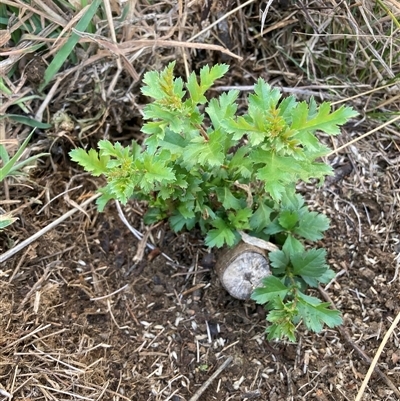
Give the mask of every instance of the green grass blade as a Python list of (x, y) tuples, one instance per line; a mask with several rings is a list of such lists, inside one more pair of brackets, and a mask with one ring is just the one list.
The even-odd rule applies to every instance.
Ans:
[(18, 219), (14, 217), (13, 218), (11, 214), (7, 213), (7, 214), (0, 215), (0, 231), (1, 231), (6, 227), (10, 225)]
[(5, 146), (0, 144), (0, 161), (2, 161), (4, 165), (5, 164), (6, 164), (10, 159), (9, 155), (5, 147)]
[[(14, 105), (22, 106), (24, 102), (28, 102), (35, 99), (39, 99), (43, 100), (44, 97), (43, 96), (35, 95), (29, 95), (24, 97), (23, 97), (9, 103), (11, 105), (16, 104)], [(26, 112), (29, 113), (29, 111)]]
[[(9, 170), (8, 175), (9, 176), (17, 175), (19, 174), (14, 174), (17, 172), (27, 165), (29, 165), (33, 164), (34, 161), (41, 157), (50, 155), (48, 154), (50, 153), (42, 153), (32, 156), (25, 160), (21, 162), (16, 164)], [(1, 172), (0, 174), (1, 176)]]
[[(51, 80), (59, 70), (74, 48), (78, 42), (81, 37), (75, 33), (72, 33), (70, 37), (67, 41), (62, 47), (56, 55), (50, 64), (47, 68), (44, 75), (44, 82), (40, 85), (39, 90), (42, 90)], [(101, 0), (94, 0), (89, 7), (75, 27), (79, 31), (85, 31), (96, 12), (98, 8), (102, 2)]]
[(4, 80), (0, 77), (0, 91), (7, 95), (12, 95), (12, 91), (4, 84)]
[(4, 118), (8, 118), (10, 120), (23, 124), (27, 125), (34, 128), (44, 129), (48, 129), (52, 127), (52, 125), (51, 124), (43, 123), (32, 118), (25, 116), (18, 115), (14, 114), (6, 114), (2, 116), (0, 116), (0, 120)]
[[(43, 99), (43, 97), (42, 96), (34, 95), (30, 95), (16, 100), (9, 103), (10, 105), (15, 104), (19, 106), (22, 110), (24, 113), (29, 114), (30, 112), (26, 106), (25, 106), (24, 102), (27, 102), (31, 100), (38, 99)], [(6, 94), (7, 95), (12, 95), (12, 91), (7, 88), (1, 78), (0, 79), (0, 92), (2, 92)]]
[(16, 153), (0, 170), (0, 182), (3, 181), (10, 172), (22, 154), (26, 147), (34, 132), (34, 129), (28, 136), (22, 144)]
[(377, 3), (385, 10), (392, 20), (399, 30), (400, 27), (400, 24), (396, 17), (384, 3), (383, 1), (379, 0), (377, 0)]

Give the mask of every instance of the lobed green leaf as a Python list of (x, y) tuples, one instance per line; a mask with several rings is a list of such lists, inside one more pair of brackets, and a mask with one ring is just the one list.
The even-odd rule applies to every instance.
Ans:
[(289, 292), (290, 290), (275, 276), (271, 275), (263, 279), (262, 283), (262, 287), (259, 287), (254, 290), (251, 297), (256, 303), (264, 305), (270, 302), (274, 303), (277, 299), (284, 300)]
[(243, 207), (244, 208), (234, 211), (232, 211), (228, 212), (228, 219), (229, 221), (236, 230), (246, 230), (250, 229), (250, 227), (249, 220), (253, 213), (251, 209)]
[(300, 171), (300, 167), (292, 158), (278, 155), (273, 152), (261, 152), (257, 151), (253, 153), (256, 160), (265, 164), (262, 168), (258, 169), (256, 176), (258, 179), (265, 183), (264, 187), (267, 193), (269, 193), (274, 201), (280, 201), (286, 190), (287, 186), (297, 181), (297, 178)]
[(205, 240), (205, 244), (210, 247), (221, 247), (226, 244), (229, 246), (233, 246), (238, 241), (238, 237), (229, 225), (221, 218), (216, 218), (211, 224), (216, 228), (210, 229), (207, 234)]
[(300, 253), (301, 255), (304, 251), (304, 245), (297, 239), (292, 235), (289, 234), (286, 239), (282, 247), (282, 249), (287, 255)]
[(216, 188), (216, 193), (218, 201), (222, 203), (223, 207), (227, 210), (233, 209), (235, 210), (239, 210), (243, 205), (243, 203), (233, 195), (229, 187), (220, 187)]
[(70, 151), (69, 155), (70, 155), (72, 161), (76, 162), (93, 175), (95, 176), (99, 176), (108, 172), (107, 164), (109, 160), (109, 156), (105, 155), (99, 155), (99, 153), (93, 149), (90, 149), (87, 153), (84, 149), (78, 148)]
[(190, 168), (196, 164), (205, 165), (211, 167), (219, 167), (224, 163), (225, 155), (223, 151), (224, 148), (223, 143), (224, 140), (223, 131), (217, 130), (208, 134), (208, 140), (202, 136), (192, 139), (185, 149), (185, 164)]
[(270, 217), (272, 212), (273, 212), (273, 209), (268, 206), (263, 202), (261, 201), (258, 206), (256, 210), (253, 214), (250, 219), (250, 226), (252, 230), (256, 232), (260, 232), (261, 231), (271, 223)]
[(274, 309), (270, 310), (266, 318), (268, 322), (273, 323), (266, 328), (267, 338), (267, 340), (288, 338), (289, 341), (295, 342), (295, 326), (294, 321), (297, 313), (296, 304), (292, 301), (284, 302), (278, 297), (274, 304)]
[(226, 122), (234, 118), (235, 114), (237, 110), (237, 104), (235, 103), (240, 92), (236, 90), (232, 90), (228, 92), (221, 94), (218, 99), (211, 99), (209, 103), (208, 107), (206, 107), (206, 111), (210, 118), (214, 128), (217, 129), (221, 127), (227, 128)]
[(295, 330), (296, 328), (292, 321), (288, 318), (285, 319), (286, 315), (284, 311), (278, 310), (274, 310), (268, 313), (267, 321), (274, 321), (278, 322), (270, 325), (266, 327), (267, 339), (268, 341), (275, 340), (280, 340), (286, 338), (292, 342), (296, 342)]
[(180, 213), (174, 213), (168, 220), (173, 231), (178, 232), (185, 228), (189, 230), (193, 229), (196, 223), (196, 217), (186, 218)]
[(290, 129), (297, 130), (301, 133), (305, 133), (309, 135), (309, 138), (307, 142), (307, 135), (303, 136), (302, 141), (306, 146), (314, 146), (318, 147), (318, 140), (313, 138), (309, 133), (318, 130), (331, 135), (336, 135), (340, 133), (339, 125), (346, 123), (351, 117), (355, 117), (358, 113), (351, 108), (343, 106), (331, 113), (331, 105), (327, 102), (322, 103), (319, 108), (315, 108), (315, 111), (309, 109), (309, 107), (306, 102), (302, 102), (296, 109), (296, 111), (293, 115), (293, 123)]
[(210, 88), (214, 83), (216, 80), (224, 76), (229, 69), (229, 66), (225, 64), (217, 64), (213, 66), (212, 65), (211, 70), (208, 65), (204, 66), (200, 71), (200, 83), (202, 91), (204, 92)]
[(283, 210), (280, 214), (278, 218), (279, 223), (282, 228), (286, 230), (290, 231), (294, 230), (296, 226), (299, 221), (299, 214), (297, 211)]
[(144, 154), (143, 160), (136, 166), (143, 170), (143, 177), (140, 183), (141, 190), (147, 193), (157, 188), (154, 187), (157, 182), (164, 185), (175, 180), (175, 175), (173, 170), (171, 167), (167, 167), (165, 161), (159, 159), (152, 155)]
[(249, 109), (257, 109), (265, 111), (269, 111), (271, 109), (276, 109), (278, 103), (282, 95), (278, 88), (273, 88), (262, 79), (260, 77), (257, 82), (254, 86), (254, 94), (249, 94)]
[(288, 266), (289, 266), (290, 260), (289, 254), (285, 251), (281, 250), (277, 250), (269, 253), (269, 257), (271, 265), (274, 269), (278, 269), (282, 271), (285, 271)]
[(293, 274), (299, 276), (309, 285), (313, 287), (317, 287), (319, 283), (319, 278), (324, 275), (328, 268), (326, 264), (326, 251), (323, 249), (312, 249), (303, 252), (303, 253), (290, 254), (291, 263), (293, 267)]
[(316, 241), (323, 238), (323, 232), (329, 228), (330, 221), (328, 217), (322, 214), (315, 212), (310, 212), (307, 208), (303, 208), (302, 207), (298, 226), (293, 229), (294, 233), (304, 238), (312, 241)]
[(311, 330), (317, 333), (321, 331), (324, 324), (332, 328), (341, 324), (342, 324), (342, 320), (340, 312), (336, 310), (329, 309), (330, 304), (321, 302), (318, 298), (308, 296), (300, 292), (297, 304), (298, 313), (306, 327)]

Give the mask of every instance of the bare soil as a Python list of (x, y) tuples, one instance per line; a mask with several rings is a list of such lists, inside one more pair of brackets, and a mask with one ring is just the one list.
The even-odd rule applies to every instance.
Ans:
[[(233, 299), (223, 290), (213, 270), (212, 258), (196, 233), (173, 234), (164, 224), (150, 230), (148, 240), (169, 257), (172, 262), (156, 251), (146, 251), (144, 257), (135, 263), (138, 242), (119, 218), (113, 205), (100, 215), (93, 206), (69, 219), (5, 263), (1, 269), (0, 290), (0, 374), (2, 386), (13, 393), (15, 399), (77, 399), (188, 400), (228, 356), (234, 360), (202, 395), (200, 400), (285, 399), (349, 400), (354, 398), (369, 366), (352, 345), (352, 341), (372, 359), (398, 308), (400, 290), (398, 273), (399, 233), (399, 212), (397, 203), (399, 174), (389, 163), (397, 157), (392, 144), (379, 143), (377, 150), (372, 142), (359, 152), (355, 169), (342, 176), (342, 167), (336, 167), (337, 174), (321, 188), (303, 188), (312, 207), (325, 212), (331, 219), (331, 228), (320, 245), (328, 249), (330, 263), (339, 275), (326, 290), (345, 318), (343, 328), (349, 333), (350, 342), (337, 330), (326, 329), (318, 335), (306, 332), (300, 325), (297, 344), (281, 342), (268, 343), (264, 337), (265, 313), (251, 301), (245, 302)], [(70, 207), (62, 198), (53, 201), (39, 214), (46, 197), (38, 177), (34, 183), (17, 187), (20, 199), (26, 205), (13, 229), (1, 234), (3, 250), (31, 235)], [(396, 330), (382, 353), (378, 366), (395, 386), (399, 386), (399, 339)], [(364, 400), (398, 400), (379, 375), (373, 374)], [(144, 233), (148, 229), (141, 224), (139, 205), (129, 204), (125, 209), (126, 216), (133, 225)], [(84, 189), (74, 191), (74, 198), (79, 204), (93, 185), (86, 175), (79, 180)], [(53, 181), (60, 190), (63, 175), (69, 172), (61, 170), (55, 175), (41, 178)]]

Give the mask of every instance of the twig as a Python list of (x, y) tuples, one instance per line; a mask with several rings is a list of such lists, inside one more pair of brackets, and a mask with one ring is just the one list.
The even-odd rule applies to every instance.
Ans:
[[(140, 241), (143, 239), (144, 235), (139, 231), (132, 226), (131, 225), (126, 218), (122, 210), (120, 203), (116, 200), (115, 202), (117, 207), (118, 214), (121, 220), (127, 227), (136, 238)], [(146, 242), (146, 246), (151, 250), (156, 249), (155, 245), (152, 244), (148, 242)], [(166, 254), (162, 252), (161, 254), (168, 260), (172, 262), (173, 262), (173, 259), (172, 259)]]
[(16, 267), (13, 272), (9, 279), (8, 283), (11, 283), (19, 271), (22, 265), (25, 260), (26, 257), (30, 251), (30, 249), (29, 247), (19, 260)]
[[(218, 45), (203, 43), (189, 43), (189, 41), (166, 40), (160, 39), (137, 39), (128, 41), (115, 45), (111, 42), (102, 38), (101, 39), (92, 34), (85, 33), (72, 28), (72, 31), (81, 37), (90, 41), (93, 41), (103, 46), (111, 53), (124, 55), (148, 47), (177, 47), (197, 49), (202, 49), (219, 51), (232, 57), (241, 60), (244, 58), (237, 55), (222, 46)], [(104, 57), (104, 53), (91, 57), (82, 64), (79, 65), (79, 68), (83, 68), (83, 66), (90, 64), (99, 59)], [(73, 68), (66, 72), (67, 75), (77, 70)]]
[(124, 290), (128, 287), (128, 284), (124, 285), (124, 286), (109, 294), (107, 294), (103, 296), (92, 298), (89, 300), (94, 301), (101, 300), (112, 296)]
[(42, 121), (44, 111), (45, 111), (48, 105), (53, 98), (56, 91), (63, 78), (64, 77), (58, 77), (52, 87), (49, 91), (36, 113), (35, 118), (36, 120), (41, 121)]
[[(63, 215), (39, 231), (30, 237), (20, 243), (0, 256), (0, 263), (5, 261), (12, 256), (36, 240), (49, 231), (54, 228), (69, 217), (71, 216), (79, 210), (78, 208), (74, 208), (67, 212)], [(82, 208), (88, 205), (94, 200), (100, 196), (100, 194), (96, 194), (82, 203), (79, 208)]]
[[(287, 87), (279, 86), (278, 87), (281, 91), (285, 93), (294, 93), (300, 95), (307, 96), (322, 97), (321, 92), (324, 89), (332, 89), (327, 87), (321, 86), (317, 87), (312, 86), (302, 87), (291, 88)], [(246, 92), (254, 90), (254, 85), (226, 85), (222, 86), (217, 86), (212, 89), (218, 91), (222, 91), (237, 90)], [(323, 93), (323, 98), (333, 98), (333, 95), (328, 93)], [(318, 91), (310, 90), (310, 88), (318, 89)], [(345, 86), (340, 86), (343, 87)]]
[(190, 399), (189, 401), (197, 401), (205, 390), (209, 387), (213, 380), (215, 380), (218, 375), (231, 363), (233, 359), (232, 357), (228, 357), (225, 361), (210, 377), (197, 391)]
[[(359, 355), (365, 363), (370, 365), (370, 371), (374, 370), (384, 381), (396, 395), (400, 400), (400, 393), (396, 386), (392, 382), (376, 365), (372, 362), (370, 357), (352, 340), (349, 334), (345, 328), (338, 326), (338, 329), (341, 335), (351, 346)], [(318, 286), (319, 291), (326, 301), (330, 303), (334, 309), (337, 309), (334, 304), (328, 293), (320, 286)], [(391, 327), (385, 337), (385, 339), (389, 332), (389, 336), (390, 335), (392, 327)], [(399, 314), (395, 321), (397, 325), (397, 319), (400, 319)], [(378, 355), (379, 358), (379, 352)]]
[[(84, 185), (79, 185), (73, 188), (67, 189), (64, 191), (58, 194), (51, 199), (36, 213), (37, 215), (41, 214), (44, 209), (51, 203), (58, 198), (62, 196), (67, 194), (69, 192), (80, 188)], [(73, 206), (76, 207), (76, 205)]]

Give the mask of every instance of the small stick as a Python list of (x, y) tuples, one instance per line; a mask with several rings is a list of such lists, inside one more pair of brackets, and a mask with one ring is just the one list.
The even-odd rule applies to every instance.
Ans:
[(233, 359), (232, 357), (228, 357), (225, 361), (210, 377), (197, 391), (190, 399), (189, 401), (197, 401), (205, 390), (207, 389), (212, 382), (212, 381), (216, 379), (219, 374), (231, 363)]
[(206, 286), (207, 285), (203, 283), (199, 283), (201, 284), (198, 284), (187, 290), (182, 293), (181, 292), (181, 296), (185, 296), (188, 295), (193, 292)]
[[(130, 224), (126, 218), (122, 210), (120, 203), (116, 200), (115, 202), (117, 207), (118, 214), (121, 220), (138, 240), (141, 241), (143, 240), (144, 236), (141, 232), (137, 230), (132, 226)], [(152, 244), (146, 241), (146, 245), (150, 250), (154, 250), (156, 247)], [(161, 252), (161, 255), (173, 263), (173, 259), (163, 252)]]
[(395, 319), (392, 323), (389, 329), (385, 335), (381, 343), (375, 356), (374, 357), (369, 369), (366, 375), (360, 388), (356, 398), (355, 401), (360, 401), (368, 384), (368, 383), (373, 371), (376, 367), (376, 365), (381, 354), (390, 336), (398, 324), (400, 320), (400, 314), (399, 312), (397, 316)]
[[(349, 334), (345, 328), (338, 326), (338, 330), (342, 336), (352, 347), (361, 357), (363, 361), (370, 365), (370, 366), (381, 378), (396, 395), (400, 400), (400, 393), (396, 386), (392, 382), (376, 365), (371, 365), (371, 359), (351, 338)], [(337, 309), (334, 304), (328, 293), (320, 286), (318, 286), (319, 291), (326, 301), (330, 303), (334, 309)], [(388, 332), (390, 335), (390, 328)], [(399, 316), (397, 316), (396, 321)]]
[(51, 268), (59, 262), (59, 259), (48, 264), (41, 277), (32, 287), (30, 290), (26, 295), (18, 307), (18, 311), (21, 311), (26, 302), (28, 301), (31, 296), (41, 285), (48, 277)]
[(28, 248), (19, 260), (18, 263), (11, 276), (9, 279), (8, 283), (11, 283), (17, 274), (19, 272), (20, 268), (25, 260), (26, 257), (30, 251), (30, 249)]
[(57, 89), (63, 78), (64, 77), (58, 77), (52, 87), (49, 91), (46, 97), (41, 104), (37, 112), (36, 111), (35, 119), (41, 122), (43, 118), (43, 114), (46, 109), (46, 108), (54, 96), (55, 93)]
[(125, 284), (124, 286), (109, 294), (106, 294), (106, 295), (93, 298), (90, 298), (91, 301), (95, 301), (104, 299), (112, 296), (124, 290), (128, 287), (129, 284)]

